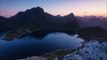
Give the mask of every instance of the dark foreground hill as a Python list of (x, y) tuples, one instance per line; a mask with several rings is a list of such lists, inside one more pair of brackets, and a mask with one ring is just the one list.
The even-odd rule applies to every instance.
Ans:
[(86, 40), (100, 40), (107, 41), (107, 31), (104, 29), (100, 27), (86, 27), (88, 28), (83, 28), (78, 31), (78, 33), (79, 37), (84, 38)]

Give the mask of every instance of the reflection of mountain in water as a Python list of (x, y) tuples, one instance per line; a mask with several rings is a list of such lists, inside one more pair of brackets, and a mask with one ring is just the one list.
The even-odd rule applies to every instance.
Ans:
[[(34, 38), (27, 36), (23, 38), (19, 39), (15, 39), (14, 41), (7, 41), (0, 39), (0, 60), (15, 60), (20, 58), (24, 58), (30, 56), (36, 56), (41, 55), (45, 53), (50, 52), (61, 49), (67, 49), (69, 48), (74, 49), (79, 47), (83, 44), (80, 43), (84, 41), (83, 40), (79, 38), (77, 38), (74, 36), (69, 35), (65, 33), (57, 32), (55, 33), (51, 33), (47, 34), (44, 38), (42, 36), (42, 39), (39, 39), (35, 37), (36, 38)], [(41, 36), (39, 37), (41, 38)]]
[[(69, 30), (59, 30), (59, 31), (58, 30), (40, 30), (40, 31), (34, 31), (35, 32), (29, 33), (29, 34), (26, 34), (19, 37), (17, 38), (20, 39), (26, 37), (26, 36), (33, 37), (33, 38), (43, 39), (44, 37), (47, 36), (48, 34), (50, 34), (50, 33), (57, 33), (57, 32), (69, 34), (68, 35), (75, 35), (76, 33)], [(16, 34), (16, 33), (13, 33), (13, 34)], [(8, 39), (5, 39), (9, 41)], [(12, 33), (10, 33), (11, 35)], [(10, 36), (9, 36), (10, 37)], [(11, 41), (11, 40), (10, 41)]]

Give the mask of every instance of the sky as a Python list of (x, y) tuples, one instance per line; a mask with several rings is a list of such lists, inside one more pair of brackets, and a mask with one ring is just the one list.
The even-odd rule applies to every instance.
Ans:
[(68, 14), (73, 13), (77, 16), (84, 16), (88, 15), (88, 16), (92, 15), (99, 16), (106, 16), (107, 18), (107, 0), (0, 0), (0, 16), (9, 17), (10, 17), (16, 14), (20, 11), (25, 11), (27, 9), (31, 9), (31, 8), (39, 6), (43, 8), (45, 12), (47, 12), (53, 15), (59, 15), (63, 16)]

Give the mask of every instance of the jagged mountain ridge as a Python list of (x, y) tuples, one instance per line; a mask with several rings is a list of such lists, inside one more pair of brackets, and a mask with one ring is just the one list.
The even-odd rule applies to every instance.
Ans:
[[(79, 31), (84, 30), (82, 31), (86, 33), (87, 32), (87, 29), (86, 32), (85, 31), (85, 29), (81, 29), (81, 27), (82, 25), (84, 26), (88, 24), (83, 24), (81, 25), (81, 20), (82, 22), (81, 18), (80, 20), (76, 17), (75, 17), (73, 13), (71, 13), (65, 16), (54, 16), (48, 13), (44, 12), (44, 11), (41, 7), (37, 7), (35, 8), (29, 9), (23, 12), (18, 12), (16, 15), (9, 18), (0, 17), (0, 32), (2, 32), (6, 30), (6, 32), (8, 31), (10, 32), (6, 33), (5, 38), (7, 39), (11, 39), (18, 38), (25, 35), (33, 33), (34, 32), (41, 31), (45, 30), (44, 31), (48, 30), (46, 31), (58, 31), (56, 32), (61, 31), (59, 32), (64, 31), (69, 31), (73, 33), (77, 33), (76, 34), (79, 32), (82, 33)], [(104, 34), (106, 32), (105, 30)], [(97, 30), (95, 27), (94, 28)], [(82, 23), (84, 23), (83, 21)], [(90, 29), (89, 27), (88, 29)], [(101, 32), (103, 32), (102, 30)], [(92, 34), (94, 34), (93, 32)], [(102, 35), (103, 37), (103, 34)]]
[(66, 29), (77, 30), (79, 27), (78, 23), (76, 22), (76, 18), (73, 13), (70, 14), (66, 16), (61, 17), (63, 16), (54, 16), (45, 12), (44, 11), (41, 7), (37, 7), (35, 8), (29, 9), (23, 12), (18, 12), (16, 15), (6, 19), (9, 21), (5, 24), (9, 25), (6, 27), (15, 29), (18, 28), (18, 29), (23, 28), (33, 28), (36, 29), (34, 28), (39, 29), (43, 28), (48, 29)]

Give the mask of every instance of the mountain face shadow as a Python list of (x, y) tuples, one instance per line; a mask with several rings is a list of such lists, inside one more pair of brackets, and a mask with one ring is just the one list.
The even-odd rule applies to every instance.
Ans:
[[(71, 13), (67, 15), (62, 17), (63, 16), (54, 16), (48, 13), (44, 12), (44, 11), (41, 7), (37, 7), (35, 8), (29, 9), (23, 12), (19, 12), (15, 15), (9, 18), (0, 17), (0, 21), (2, 21), (1, 25), (0, 26), (0, 30), (2, 30), (11, 31), (7, 33), (5, 37), (5, 39), (9, 40), (13, 40), (14, 38), (18, 38), (23, 37), (27, 35), (33, 36), (35, 36), (33, 35), (38, 36), (36, 34), (38, 34), (38, 35), (42, 34), (40, 35), (45, 35), (46, 32), (43, 31), (44, 30), (47, 31), (45, 30), (49, 31), (48, 33), (51, 31), (59, 31), (57, 32), (61, 31), (60, 32), (64, 31), (68, 32), (66, 31), (72, 31), (76, 33), (79, 28), (80, 28), (78, 22), (77, 23), (77, 18), (75, 17), (73, 13)], [(39, 32), (42, 31), (45, 33), (43, 34)], [(38, 31), (40, 34), (37, 33)], [(36, 33), (35, 35), (35, 31)]]
[(78, 33), (79, 37), (80, 37), (86, 40), (86, 41), (95, 40), (103, 41), (107, 41), (107, 31), (104, 29), (100, 27), (86, 27), (88, 28), (84, 28), (80, 29)]
[[(83, 19), (86, 17), (81, 18), (83, 17), (77, 17), (72, 13), (69, 14), (65, 16), (54, 16), (50, 14), (45, 12), (43, 9), (44, 8), (38, 7), (33, 7), (35, 8), (27, 9), (27, 10), (22, 12), (22, 11), (17, 13), (17, 14), (9, 18), (5, 18), (1, 16), (0, 17), (0, 34), (6, 33), (5, 35), (4, 39), (9, 40), (14, 40), (16, 38), (22, 38), (28, 36), (40, 38), (43, 38), (44, 37), (51, 32), (63, 32), (69, 34), (79, 34), (83, 39), (84, 37), (82, 36), (87, 35), (88, 35), (87, 32), (91, 32), (89, 31), (86, 30), (88, 29), (92, 29), (95, 28), (96, 29), (96, 25), (94, 24), (95, 26), (93, 26), (95, 27), (91, 26), (92, 28), (89, 27), (89, 25), (86, 25), (89, 23), (85, 23), (85, 21), (81, 19)], [(104, 22), (106, 22), (106, 18), (94, 18), (90, 17), (88, 18), (96, 19), (95, 22), (99, 19), (99, 20), (104, 19)], [(102, 37), (105, 39), (107, 39), (106, 37), (103, 37), (105, 35), (107, 34), (107, 33), (105, 34), (101, 34), (102, 36), (98, 36), (100, 35), (100, 33), (97, 35), (96, 35), (98, 37)], [(94, 38), (95, 36), (95, 35), (92, 34), (95, 34), (96, 33), (95, 30), (94, 30), (90, 31), (93, 33), (89, 34), (90, 36), (91, 34)], [(102, 26), (99, 26), (98, 24), (98, 27), (101, 27), (101, 28), (98, 29), (102, 30), (102, 28)], [(106, 24), (103, 24), (104, 27), (106, 27)], [(104, 31), (105, 29), (102, 31), (99, 32), (106, 32), (106, 31)], [(90, 25), (94, 25), (91, 23), (90, 23)], [(82, 34), (82, 33), (86, 33), (86, 34)], [(99, 22), (101, 22), (100, 20)], [(87, 28), (85, 29), (83, 28)], [(9, 32), (7, 33), (5, 32)]]

